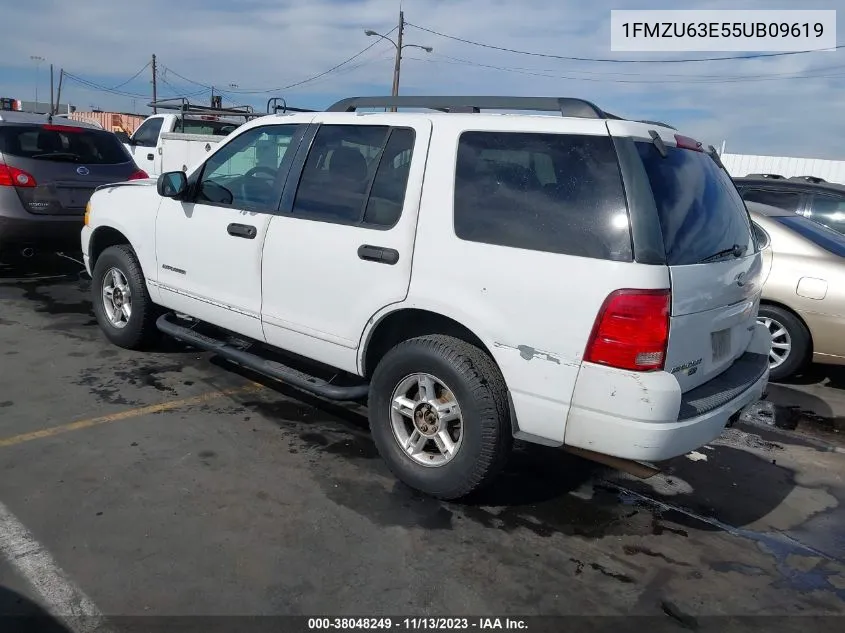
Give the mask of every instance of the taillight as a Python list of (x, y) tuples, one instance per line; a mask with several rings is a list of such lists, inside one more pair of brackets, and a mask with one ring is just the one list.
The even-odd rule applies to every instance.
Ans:
[(128, 180), (148, 179), (149, 175), (143, 169), (139, 169), (134, 172), (129, 176)]
[(664, 365), (669, 333), (669, 321), (671, 294), (669, 290), (645, 290), (623, 289), (612, 292), (606, 299), (598, 315), (586, 349), (584, 360), (590, 362), (626, 370), (643, 371), (661, 370)]
[(0, 186), (10, 186), (26, 188), (36, 187), (37, 183), (32, 175), (22, 170), (6, 165), (0, 164)]
[(680, 148), (703, 152), (703, 148), (702, 143), (692, 138), (676, 134), (675, 138), (678, 148)]

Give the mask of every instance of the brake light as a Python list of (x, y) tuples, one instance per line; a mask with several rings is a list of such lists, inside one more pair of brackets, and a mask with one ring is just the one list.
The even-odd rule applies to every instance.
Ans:
[(85, 129), (79, 127), (63, 125), (47, 124), (42, 126), (42, 129), (49, 131), (68, 133), (80, 133)]
[(703, 148), (702, 143), (692, 138), (676, 134), (674, 136), (678, 147), (695, 151), (703, 152)]
[(27, 188), (37, 187), (37, 183), (32, 175), (22, 170), (6, 165), (0, 164), (0, 186), (9, 186)]
[(129, 176), (128, 180), (133, 180), (146, 179), (150, 177), (143, 169), (139, 169), (134, 172)]
[(585, 361), (627, 370), (640, 371), (650, 371), (661, 370), (664, 365), (669, 334), (669, 322), (671, 294), (669, 290), (645, 290), (623, 289), (612, 292), (604, 302), (598, 315), (585, 352)]

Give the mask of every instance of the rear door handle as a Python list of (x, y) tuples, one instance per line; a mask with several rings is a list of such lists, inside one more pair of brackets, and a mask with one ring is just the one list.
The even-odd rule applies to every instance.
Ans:
[(363, 260), (391, 265), (395, 265), (399, 260), (399, 252), (394, 249), (370, 245), (362, 245), (357, 249), (358, 257)]
[(233, 223), (228, 225), (227, 230), (228, 234), (237, 237), (248, 239), (254, 239), (257, 234), (257, 230), (255, 226)]

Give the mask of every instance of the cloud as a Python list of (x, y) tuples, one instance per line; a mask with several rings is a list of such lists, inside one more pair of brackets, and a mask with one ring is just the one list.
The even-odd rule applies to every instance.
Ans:
[[(79, 76), (109, 88), (125, 81), (156, 54), (162, 74), (160, 96), (189, 92), (206, 101), (210, 84), (229, 99), (261, 107), (273, 93), (247, 94), (247, 90), (281, 88), (324, 71), (375, 42), (375, 46), (349, 64), (323, 78), (282, 92), (289, 103), (320, 107), (350, 94), (386, 94), (391, 87), (393, 46), (364, 35), (364, 28), (386, 33), (397, 23), (399, 0), (202, 0), (117, 2), (113, 0), (32, 0), (5, 8), (0, 26), (0, 59), (6, 65), (0, 73), (3, 96), (30, 98), (33, 82), (31, 55), (39, 55)], [(684, 64), (623, 64), (572, 62), (490, 50), (454, 41), (408, 26), (404, 41), (434, 47), (432, 54), (413, 48), (406, 49), (401, 81), (403, 93), (503, 94), (580, 96), (622, 116), (665, 120), (689, 134), (716, 145), (726, 139), (728, 151), (845, 159), (845, 121), (840, 114), (845, 103), (845, 50), (743, 61)], [(406, 21), (443, 33), (509, 48), (583, 57), (644, 58), (643, 54), (615, 54), (610, 51), (609, 19), (615, 0), (557, 3), (546, 0), (403, 0)], [(129, 109), (132, 98), (98, 93), (67, 80), (63, 94), (82, 108), (93, 102), (104, 108)], [(699, 9), (796, 9), (794, 0), (708, 1), (694, 4)], [(136, 95), (134, 107), (142, 106), (150, 92), (149, 70), (119, 89)], [(653, 0), (630, 8), (665, 9), (678, 7), (672, 0)], [(837, 8), (838, 0), (819, 0), (812, 9)], [(648, 55), (656, 59), (690, 55)]]

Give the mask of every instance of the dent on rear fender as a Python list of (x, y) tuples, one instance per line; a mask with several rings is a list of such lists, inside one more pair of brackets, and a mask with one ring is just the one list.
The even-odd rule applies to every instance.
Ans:
[(517, 351), (522, 359), (528, 361), (539, 359), (553, 363), (558, 365), (563, 364), (577, 367), (580, 364), (576, 362), (566, 362), (562, 360), (560, 356), (548, 351), (540, 350), (524, 344), (514, 346), (505, 344), (500, 342), (494, 342), (493, 347), (498, 348)]

